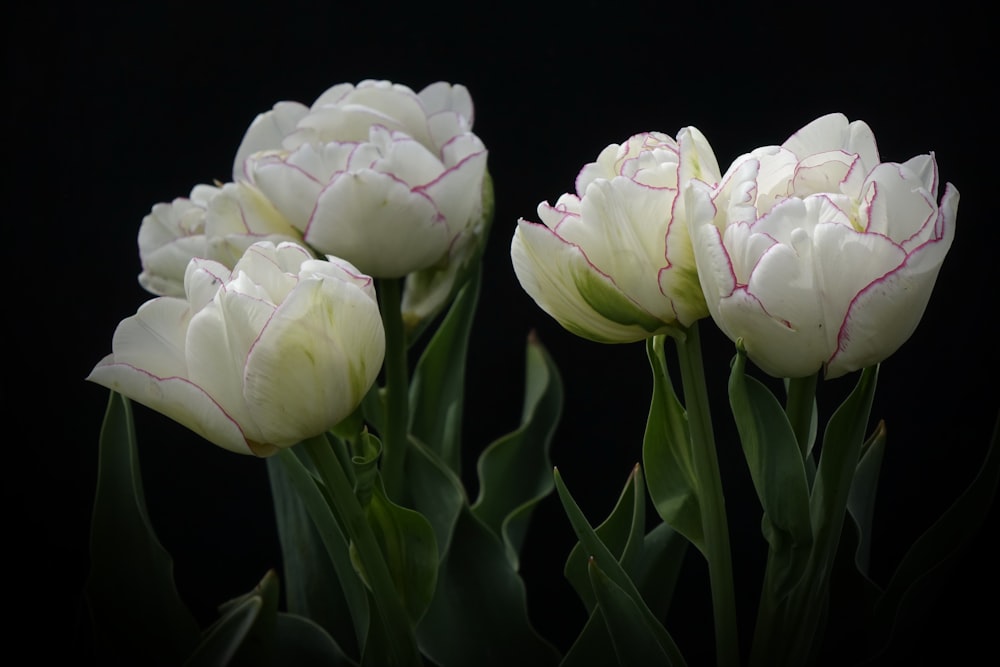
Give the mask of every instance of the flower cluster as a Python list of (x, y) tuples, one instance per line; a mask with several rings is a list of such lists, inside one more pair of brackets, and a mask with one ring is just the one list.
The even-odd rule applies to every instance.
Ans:
[[(812, 121), (779, 145), (754, 148), (722, 170), (707, 137), (692, 125), (673, 136), (650, 130), (609, 145), (579, 171), (573, 192), (537, 206), (538, 223), (521, 218), (513, 227), (509, 256), (518, 281), (539, 307), (571, 333), (602, 343), (645, 343), (654, 381), (641, 457), (608, 519), (595, 530), (547, 457), (563, 404), (558, 369), (534, 336), (528, 340), (522, 421), (516, 430), (479, 449), (477, 498), (464, 485), (461, 459), (465, 356), (479, 294), (481, 254), (492, 221), (493, 197), (485, 145), (472, 131), (473, 105), (466, 87), (438, 82), (419, 91), (383, 80), (331, 86), (311, 105), (282, 101), (253, 120), (236, 152), (231, 182), (196, 186), (187, 197), (155, 205), (139, 226), (140, 284), (155, 296), (118, 325), (107, 355), (87, 378), (113, 392), (101, 440), (101, 474), (95, 502), (88, 608), (98, 645), (115, 663), (256, 664), (264, 657), (333, 665), (604, 664), (686, 664), (663, 618), (690, 544), (706, 559), (719, 665), (743, 663), (726, 505), (701, 356), (699, 321), (713, 321), (736, 346), (726, 390), (761, 511), (761, 537), (768, 543), (749, 663), (811, 665), (826, 645), (829, 618), (843, 619), (861, 660), (877, 654), (925, 573), (909, 563), (887, 591), (868, 572), (872, 498), (886, 431), (868, 429), (879, 364), (906, 342), (918, 325), (954, 236), (959, 195), (954, 185), (941, 185), (933, 152), (899, 163), (881, 161), (871, 128), (835, 112)], [(266, 459), (282, 549), (287, 610), (279, 610), (278, 578), (269, 571), (249, 593), (221, 605), (219, 621), (201, 630), (180, 601), (143, 507), (127, 400), (158, 410), (221, 448)], [(564, 571), (590, 618), (567, 653), (538, 634), (528, 619), (518, 561), (534, 506), (555, 489), (579, 542), (568, 555)], [(817, 381), (860, 371), (855, 388), (821, 429), (815, 401)], [(837, 566), (846, 525), (857, 529), (855, 568)], [(784, 381), (784, 401), (747, 374), (747, 362)], [(115, 596), (150, 591), (149, 614), (136, 615)], [(663, 347), (675, 343), (683, 392), (675, 392)], [(945, 523), (924, 535), (927, 545), (956, 539)], [(833, 576), (865, 595), (831, 597)], [(646, 496), (661, 520), (647, 531)], [(434, 325), (424, 346), (411, 343)]]

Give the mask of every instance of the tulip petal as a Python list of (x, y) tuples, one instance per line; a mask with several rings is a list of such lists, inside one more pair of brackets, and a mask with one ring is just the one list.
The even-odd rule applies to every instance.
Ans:
[(366, 274), (378, 277), (400, 277), (412, 271), (428, 267), (440, 259), (447, 250), (451, 237), (448, 226), (431, 199), (423, 192), (414, 192), (404, 183), (388, 175), (367, 170), (341, 174), (320, 194), (314, 211), (305, 230), (305, 240), (318, 251), (346, 258)]
[[(317, 276), (304, 279), (274, 313), (247, 357), (245, 380), (245, 398), (265, 441), (274, 443), (280, 447), (289, 446), (307, 437), (321, 433), (344, 418), (358, 405), (377, 375), (384, 352), (384, 334), (378, 309), (365, 293), (350, 282)], [(318, 349), (314, 341), (328, 341), (326, 348)], [(295, 418), (290, 420), (288, 411), (295, 409)]]
[(265, 112), (257, 115), (247, 130), (236, 153), (233, 165), (233, 180), (237, 181), (247, 177), (244, 168), (245, 160), (251, 155), (260, 151), (278, 149), (282, 147), (282, 139), (295, 129), (297, 123), (308, 113), (308, 108), (301, 103), (285, 101), (276, 103), (271, 111)]
[(582, 337), (599, 342), (630, 342), (640, 340), (669, 329), (668, 325), (646, 311), (621, 291), (608, 276), (596, 269), (579, 247), (564, 240), (544, 225), (520, 220), (512, 240), (511, 253), (514, 270), (523, 288), (543, 310), (555, 319), (566, 329)]
[(187, 366), (184, 356), (184, 335), (189, 313), (187, 303), (182, 299), (164, 297), (151, 300), (140, 307), (135, 315), (122, 321), (116, 330), (113, 342), (113, 352), (95, 367), (87, 379), (124, 395), (176, 421), (217, 445), (238, 453), (248, 454), (252, 451), (236, 421), (200, 387), (185, 378)]
[(896, 163), (883, 163), (874, 169), (866, 182), (860, 212), (866, 231), (887, 236), (908, 250), (926, 240), (933, 232), (933, 224), (936, 219), (937, 207), (932, 194), (923, 188), (924, 180), (922, 176)]

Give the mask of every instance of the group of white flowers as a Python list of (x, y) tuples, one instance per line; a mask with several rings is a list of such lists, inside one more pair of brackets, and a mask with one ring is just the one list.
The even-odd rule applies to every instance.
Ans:
[(575, 194), (563, 194), (553, 206), (543, 202), (537, 210), (542, 224), (520, 220), (511, 247), (514, 268), (523, 287), (545, 311), (574, 333), (601, 342), (628, 342), (687, 326), (709, 314), (730, 340), (742, 339), (749, 358), (773, 377), (803, 377), (822, 371), (828, 379), (875, 364), (892, 354), (912, 334), (926, 307), (941, 264), (953, 240), (959, 194), (950, 183), (938, 204), (939, 176), (933, 154), (919, 155), (903, 163), (881, 162), (870, 126), (835, 112), (812, 121), (780, 145), (757, 148), (737, 158), (723, 174), (705, 136), (692, 126), (680, 130), (676, 140), (657, 132), (638, 134), (620, 145), (610, 145), (578, 174)]
[[(155, 205), (138, 230), (142, 286), (157, 296), (120, 324), (108, 355), (87, 378), (167, 415), (214, 443), (233, 451), (265, 455), (327, 430), (350, 414), (375, 382), (385, 354), (385, 336), (373, 279), (405, 279), (404, 308), (425, 316), (443, 306), (458, 272), (485, 240), (483, 194), (488, 185), (486, 146), (472, 131), (473, 105), (466, 87), (437, 82), (416, 93), (407, 86), (371, 80), (331, 87), (310, 106), (284, 101), (254, 119), (236, 153), (232, 183), (195, 186), (189, 197)], [(833, 113), (808, 124), (780, 145), (758, 148), (738, 158), (723, 174), (706, 137), (694, 127), (683, 128), (675, 138), (653, 131), (607, 147), (577, 176), (575, 192), (538, 206), (541, 224), (519, 220), (510, 253), (518, 281), (541, 308), (573, 333), (601, 342), (628, 342), (683, 329), (708, 316), (768, 374), (798, 378), (822, 371), (831, 378), (877, 363), (895, 351), (917, 327), (953, 237), (959, 195), (949, 183), (938, 204), (938, 172), (933, 153), (898, 163), (882, 162), (868, 125)]]

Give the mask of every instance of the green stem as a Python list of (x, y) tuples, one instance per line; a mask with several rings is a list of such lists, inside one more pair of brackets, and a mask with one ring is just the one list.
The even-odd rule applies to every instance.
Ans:
[(799, 447), (806, 469), (810, 485), (815, 473), (815, 463), (811, 455), (812, 443), (811, 438), (812, 422), (815, 410), (815, 396), (819, 376), (819, 372), (802, 378), (792, 378), (788, 380), (786, 407), (785, 411)]
[(332, 497), (356, 552), (358, 562), (362, 564), (367, 582), (373, 597), (386, 634), (394, 665), (422, 665), (423, 663), (416, 641), (413, 625), (402, 602), (371, 526), (354, 492), (353, 487), (325, 436), (303, 442)]
[(276, 457), (283, 466), (299, 498), (305, 507), (334, 565), (335, 571), (345, 596), (359, 646), (364, 646), (365, 636), (369, 621), (367, 599), (363, 587), (354, 570), (350, 557), (348, 545), (333, 510), (312, 475), (291, 449), (280, 449)]
[(385, 428), (382, 437), (383, 450), (381, 468), (383, 481), (387, 496), (399, 502), (403, 485), (406, 450), (408, 443), (409, 413), (409, 396), (406, 337), (401, 314), (401, 294), (403, 278), (380, 280), (378, 287), (381, 314), (386, 337), (386, 351), (384, 363), (386, 394), (386, 413)]
[(706, 385), (698, 326), (696, 322), (687, 329), (683, 340), (677, 339), (678, 355), (681, 371), (684, 400), (689, 422), (692, 445), (692, 455), (700, 490), (699, 499), (701, 507), (706, 556), (710, 580), (715, 628), (717, 663), (720, 667), (740, 665), (740, 658), (729, 530)]

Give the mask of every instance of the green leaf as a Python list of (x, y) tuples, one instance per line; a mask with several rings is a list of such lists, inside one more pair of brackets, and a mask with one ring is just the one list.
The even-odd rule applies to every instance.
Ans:
[(274, 667), (320, 665), (327, 667), (356, 667), (358, 663), (350, 659), (331, 636), (320, 626), (308, 618), (293, 614), (279, 612), (276, 618), (274, 655), (279, 657), (274, 662)]
[(656, 621), (657, 628), (650, 627), (650, 623), (655, 621), (636, 604), (635, 600), (605, 574), (592, 557), (589, 561), (589, 570), (591, 581), (618, 658), (617, 664), (623, 667), (664, 665), (669, 666), (675, 664), (671, 657), (659, 641), (657, 630), (663, 627)]
[(433, 600), (417, 629), (420, 648), (435, 664), (444, 667), (531, 665), (556, 665), (560, 654), (551, 644), (539, 636), (529, 622), (524, 583), (509, 561), (502, 541), (466, 507), (457, 521), (450, 549), (440, 564), (437, 589)]
[(861, 458), (856, 469), (847, 502), (847, 510), (858, 532), (858, 543), (855, 555), (855, 563), (859, 572), (867, 578), (869, 574), (869, 567), (872, 538), (872, 526), (880, 472), (886, 444), (886, 431), (884, 422), (880, 421), (875, 431), (863, 445)]
[[(268, 457), (267, 462), (279, 540), (282, 555), (284, 588), (287, 610), (293, 614), (310, 619), (321, 627), (352, 655), (360, 655), (360, 643), (367, 623), (356, 629), (334, 564), (313, 521), (279, 457)], [(354, 603), (362, 608), (368, 608), (363, 583), (351, 570), (344, 577)], [(349, 564), (348, 547), (345, 541), (340, 547), (345, 556), (344, 561)], [(303, 448), (292, 448), (293, 454), (299, 455)]]
[(660, 517), (675, 530), (683, 535), (700, 550), (705, 551), (703, 525), (698, 497), (698, 485), (695, 473), (687, 415), (677, 397), (668, 373), (664, 352), (664, 335), (647, 339), (646, 348), (653, 375), (653, 390), (643, 443), (643, 466), (651, 500)]
[(278, 578), (270, 571), (252, 592), (220, 605), (220, 618), (204, 633), (202, 642), (185, 663), (185, 667), (222, 667), (229, 665), (244, 667), (282, 667), (286, 665), (323, 665), (333, 667), (350, 667), (358, 664), (344, 654), (333, 638), (317, 624), (308, 618), (278, 611)]
[(998, 419), (981, 468), (967, 488), (955, 501), (910, 548), (896, 569), (876, 607), (876, 617), (884, 636), (892, 635), (895, 640), (912, 633), (934, 602), (941, 587), (947, 583), (950, 571), (959, 562), (959, 558), (985, 522), (1000, 486), (1000, 417)]
[(539, 501), (551, 493), (552, 487), (549, 453), (551, 441), (560, 417), (563, 403), (563, 388), (557, 367), (539, 341), (532, 334), (527, 345), (524, 401), (520, 428), (497, 440), (484, 450), (478, 461), (479, 495), (471, 509), (478, 518), (503, 540), (508, 556), (514, 569), (518, 568), (519, 555), (532, 511)]
[(878, 365), (863, 370), (855, 388), (831, 417), (824, 432), (818, 467), (809, 505), (814, 538), (814, 543), (811, 567), (812, 577), (817, 581), (826, 581), (836, 553), (837, 547), (843, 528), (845, 514), (855, 472), (859, 462), (877, 382)]
[(251, 667), (265, 667), (278, 657), (273, 654), (273, 644), (279, 595), (277, 575), (270, 570), (252, 591), (220, 605), (220, 618), (205, 631), (201, 642), (185, 663), (185, 667), (221, 667), (230, 664)]
[(646, 605), (632, 580), (597, 535), (570, 494), (556, 469), (553, 474), (557, 492), (578, 539), (595, 563), (608, 577), (613, 582), (626, 593), (641, 612), (646, 624), (654, 633), (658, 643), (673, 665), (685, 664), (684, 659), (670, 635)]
[[(332, 564), (351, 618), (357, 644), (363, 646), (370, 619), (370, 611), (367, 594), (352, 561), (348, 539), (322, 487), (322, 483), (313, 477), (296, 450), (306, 447), (308, 443), (301, 443), (294, 448), (279, 450), (275, 457), (282, 465), (292, 489), (302, 504), (309, 516)], [(317, 446), (327, 446), (325, 438), (321, 438)]]
[(460, 453), (466, 362), (468, 344), (478, 300), (481, 278), (478, 269), (458, 294), (448, 313), (423, 352), (416, 366), (410, 386), (410, 433), (434, 451), (450, 468), (455, 474), (461, 475)]
[(643, 598), (657, 618), (665, 618), (670, 606), (677, 581), (679, 577), (690, 542), (683, 536), (664, 523), (660, 523), (644, 537), (640, 560), (632, 577), (636, 583)]
[(731, 370), (729, 385), (730, 404), (752, 479), (770, 528), (766, 536), (773, 549), (780, 550), (800, 547), (811, 543), (812, 535), (809, 512), (809, 493), (803, 461), (794, 433), (781, 405), (771, 392), (759, 381), (745, 374), (746, 352), (738, 342), (738, 351)]
[(436, 454), (417, 439), (411, 436), (409, 441), (411, 449), (405, 465), (407, 484), (412, 494), (413, 509), (419, 512), (428, 520), (434, 531), (439, 558), (444, 558), (450, 545), (455, 524), (463, 508), (468, 502), (462, 481)]
[(560, 667), (592, 667), (596, 665), (614, 665), (618, 659), (607, 624), (604, 619), (603, 610), (596, 604), (584, 627), (560, 663)]
[[(608, 548), (629, 575), (634, 576), (642, 554), (643, 534), (645, 527), (645, 495), (642, 491), (642, 479), (638, 465), (630, 474), (615, 506), (609, 515), (595, 530), (595, 534)], [(564, 574), (584, 603), (588, 612), (592, 612), (597, 602), (591, 580), (590, 567), (590, 555), (579, 541), (571, 550), (564, 567)]]
[[(411, 620), (415, 623), (420, 619), (432, 599), (436, 584), (438, 564), (438, 551), (431, 525), (419, 512), (399, 506), (388, 499), (381, 484), (376, 484), (365, 512), (398, 594)], [(355, 564), (363, 573), (366, 563), (355, 554)]]
[(130, 401), (119, 393), (111, 392), (100, 436), (97, 485), (90, 534), (90, 569), (85, 586), (85, 598), (94, 629), (95, 650), (103, 663), (155, 665), (177, 665), (198, 644), (200, 632), (197, 623), (178, 595), (174, 582), (172, 559), (157, 539), (146, 510)]

